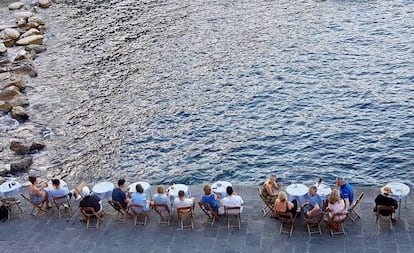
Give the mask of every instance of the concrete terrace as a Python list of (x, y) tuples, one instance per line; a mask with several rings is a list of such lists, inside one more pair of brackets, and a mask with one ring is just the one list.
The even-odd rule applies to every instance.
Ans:
[[(202, 223), (204, 215), (197, 205), (195, 212), (196, 216), (194, 230), (179, 230), (176, 214), (171, 225), (158, 225), (158, 215), (151, 210), (151, 218), (146, 226), (138, 225), (134, 227), (132, 219), (128, 219), (125, 224), (115, 220), (115, 212), (105, 200), (104, 204), (105, 216), (103, 222), (98, 229), (92, 228), (87, 229), (86, 224), (79, 221), (80, 214), (77, 208), (78, 203), (73, 201), (75, 212), (71, 219), (65, 218), (59, 219), (56, 211), (34, 217), (29, 214), (31, 208), (23, 199), (24, 213), (22, 217), (0, 222), (0, 252), (116, 252), (224, 252), (228, 253), (239, 252), (279, 252), (283, 253), (324, 252), (359, 252), (363, 253), (390, 252), (414, 252), (414, 239), (413, 194), (409, 195), (407, 205), (401, 211), (401, 219), (397, 221), (392, 231), (385, 225), (380, 230), (375, 222), (375, 216), (372, 211), (373, 201), (379, 190), (375, 188), (354, 188), (356, 195), (362, 191), (366, 194), (357, 211), (362, 217), (357, 224), (347, 221), (345, 225), (346, 235), (331, 236), (324, 221), (322, 224), (323, 234), (308, 236), (304, 223), (303, 215), (297, 219), (295, 229), (291, 238), (286, 234), (279, 235), (279, 221), (262, 215), (261, 211), (262, 203), (257, 193), (256, 187), (250, 186), (235, 186), (235, 190), (242, 196), (245, 201), (241, 229), (227, 229), (225, 216), (212, 226)], [(201, 185), (190, 186), (192, 194), (197, 198), (202, 194)], [(150, 191), (155, 192), (154, 185)], [(26, 193), (28, 189), (21, 189)]]

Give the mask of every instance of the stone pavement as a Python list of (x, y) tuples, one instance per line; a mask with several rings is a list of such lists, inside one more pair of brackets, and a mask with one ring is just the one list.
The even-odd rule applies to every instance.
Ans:
[[(407, 207), (401, 210), (401, 219), (397, 221), (392, 231), (386, 225), (379, 229), (375, 221), (375, 216), (372, 211), (373, 201), (379, 190), (372, 188), (358, 188), (354, 189), (356, 197), (362, 190), (366, 194), (357, 211), (362, 217), (357, 224), (347, 221), (345, 225), (346, 235), (337, 235), (332, 237), (326, 227), (326, 223), (322, 222), (323, 234), (308, 236), (304, 223), (303, 216), (297, 219), (293, 235), (279, 234), (279, 221), (262, 215), (261, 211), (262, 203), (257, 193), (256, 187), (250, 186), (235, 186), (235, 190), (242, 196), (245, 201), (241, 229), (227, 229), (226, 222), (224, 217), (212, 227), (202, 223), (204, 214), (196, 206), (196, 213), (195, 226), (193, 230), (179, 230), (176, 215), (170, 226), (158, 224), (158, 215), (151, 210), (151, 218), (146, 226), (139, 225), (134, 226), (130, 218), (125, 224), (115, 220), (115, 213), (108, 203), (104, 201), (104, 207), (106, 214), (103, 222), (98, 229), (92, 228), (87, 229), (85, 224), (79, 221), (79, 212), (77, 208), (71, 219), (64, 218), (59, 219), (56, 212), (51, 212), (34, 217), (29, 214), (31, 208), (22, 200), (25, 212), (21, 218), (14, 218), (5, 222), (0, 222), (0, 252), (108, 252), (223, 252), (227, 253), (240, 252), (278, 252), (285, 253), (294, 252), (298, 253), (309, 252), (350, 252), (354, 253), (399, 252), (414, 252), (414, 221), (413, 212), (414, 208), (412, 193), (408, 198)], [(202, 192), (200, 185), (190, 186), (193, 196), (199, 197)], [(77, 207), (78, 203), (74, 201), (72, 206)], [(27, 193), (27, 188), (22, 190)], [(154, 186), (151, 192), (155, 192)]]

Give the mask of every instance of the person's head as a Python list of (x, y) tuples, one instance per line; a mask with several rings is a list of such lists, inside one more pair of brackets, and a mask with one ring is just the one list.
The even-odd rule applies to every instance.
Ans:
[(119, 188), (123, 188), (125, 184), (126, 180), (124, 179), (119, 179), (118, 182), (118, 186)]
[(30, 183), (34, 185), (35, 184), (37, 180), (36, 176), (29, 176), (29, 181), (32, 182)]
[(52, 185), (56, 187), (57, 189), (60, 185), (60, 180), (58, 179), (52, 179)]
[(317, 187), (313, 185), (314, 186), (310, 186), (309, 189), (309, 194), (312, 196), (316, 194), (317, 192)]
[(203, 190), (205, 195), (207, 196), (211, 194), (212, 190), (211, 186), (207, 184), (205, 186), (204, 184)]
[(388, 197), (392, 195), (392, 189), (390, 187), (386, 186), (381, 188), (381, 193), (386, 196)]
[(179, 190), (178, 195), (178, 196), (180, 199), (185, 198), (185, 192), (183, 190)]
[(331, 193), (329, 197), (329, 203), (333, 204), (339, 201), (340, 199), (340, 193), (338, 189), (334, 189)]
[(275, 182), (277, 177), (275, 176), (277, 175), (271, 175), (269, 178), (269, 182), (272, 183), (274, 183)]
[(144, 191), (144, 190), (141, 184), (137, 184), (136, 187), (136, 192), (141, 193), (145, 192)]
[(157, 193), (163, 194), (164, 192), (165, 194), (165, 186), (163, 185), (159, 185), (157, 188)]
[(88, 186), (84, 186), (81, 191), (82, 195), (85, 197), (90, 195), (90, 190)]
[(341, 187), (345, 184), (345, 180), (344, 177), (340, 176), (337, 176), (336, 178), (336, 182), (337, 186)]
[(287, 201), (287, 196), (286, 192), (282, 191), (281, 190), (278, 194), (278, 197), (279, 201), (283, 203)]
[(232, 186), (227, 186), (226, 191), (228, 195), (232, 195), (233, 194), (233, 190)]

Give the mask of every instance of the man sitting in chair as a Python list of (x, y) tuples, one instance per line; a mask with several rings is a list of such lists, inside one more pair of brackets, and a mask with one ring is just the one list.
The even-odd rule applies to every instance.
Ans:
[(127, 196), (124, 190), (125, 186), (125, 179), (119, 179), (118, 182), (118, 187), (113, 190), (112, 195), (112, 200), (114, 201), (118, 201), (122, 207), (122, 208), (126, 209), (130, 200)]
[[(391, 197), (392, 193), (392, 189), (390, 187), (386, 187), (386, 186), (381, 188), (381, 193), (376, 197), (375, 201), (376, 207), (375, 205), (374, 212), (378, 211), (377, 210), (377, 206), (380, 205), (389, 206), (393, 206), (395, 210), (396, 209), (398, 208), (398, 204), (397, 201), (392, 198)], [(395, 222), (394, 213), (390, 213), (390, 211), (380, 211), (380, 214), (386, 216), (387, 216), (391, 215), (391, 219), (394, 223)]]
[(309, 202), (305, 203), (302, 205), (303, 211), (307, 218), (311, 218), (315, 217), (318, 218), (318, 214), (323, 211), (322, 210), (323, 206), (321, 197), (317, 194), (317, 187), (315, 186), (310, 186), (309, 189), (309, 198), (310, 196)]
[(336, 181), (337, 186), (341, 187), (340, 188), (340, 196), (345, 202), (345, 209), (344, 213), (347, 213), (353, 203), (353, 190), (351, 186), (348, 182), (345, 181), (344, 177), (340, 176), (337, 176)]
[(242, 212), (243, 208), (244, 201), (243, 200), (237, 193), (233, 191), (233, 187), (232, 186), (228, 186), (226, 189), (228, 196), (224, 197), (222, 200), (222, 202), (223, 206), (228, 207), (240, 207), (240, 213)]
[(83, 198), (80, 202), (79, 205), (80, 208), (85, 207), (92, 207), (96, 213), (99, 213), (102, 217), (101, 213), (102, 209), (101, 201), (99, 197), (95, 195), (90, 195), (90, 191), (88, 187), (86, 186), (84, 186), (81, 192), (84, 197)]
[(59, 179), (52, 179), (52, 184), (54, 189), (50, 190), (49, 189), (48, 195), (50, 199), (53, 199), (54, 197), (58, 197), (62, 196), (67, 195), (67, 199), (69, 200), (73, 197), (71, 196), (75, 197), (76, 200), (78, 200), (82, 197), (77, 193), (76, 189), (69, 190), (66, 188), (61, 187)]
[(178, 198), (174, 199), (174, 205), (176, 208), (189, 207), (191, 206), (194, 210), (195, 203), (193, 198), (186, 198), (185, 193), (183, 190), (180, 190), (178, 193)]

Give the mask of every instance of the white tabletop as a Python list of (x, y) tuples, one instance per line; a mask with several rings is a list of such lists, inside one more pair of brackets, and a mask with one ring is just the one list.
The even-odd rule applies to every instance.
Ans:
[(216, 193), (220, 195), (220, 197), (224, 197), (227, 196), (227, 192), (226, 190), (228, 186), (232, 186), (233, 185), (229, 182), (225, 181), (216, 181), (218, 182), (214, 182), (211, 186), (212, 186), (212, 190)]
[(136, 192), (136, 185), (139, 184), (143, 187), (144, 191), (145, 192), (146, 192), (150, 189), (151, 185), (147, 182), (145, 182), (139, 181), (141, 182), (136, 182), (132, 183), (128, 186), (129, 190), (127, 191), (132, 192)]
[(21, 184), (19, 182), (13, 181), (8, 181), (0, 185), (0, 192), (2, 196), (6, 197), (10, 197), (14, 196), (18, 194), (18, 190), (21, 188)]
[(168, 191), (170, 196), (174, 197), (178, 196), (178, 192), (182, 189), (187, 196), (187, 197), (191, 197), (191, 195), (189, 191), (189, 187), (183, 184), (174, 184), (168, 188)]
[(323, 183), (319, 184), (315, 184), (316, 187), (317, 185), (317, 194), (321, 196), (322, 197), (326, 197), (330, 195), (332, 191), (332, 189), (327, 185)]
[[(46, 190), (46, 191), (55, 189), (53, 187), (52, 181), (51, 180), (47, 182), (48, 186), (46, 187), (43, 188)], [(60, 183), (60, 187), (63, 188), (68, 188), (68, 186), (66, 182), (60, 179), (59, 178)]]
[(386, 185), (392, 189), (392, 197), (395, 198), (399, 199), (407, 197), (410, 192), (410, 190), (409, 186), (403, 183), (395, 182), (391, 182)]
[(95, 193), (105, 193), (113, 190), (114, 188), (114, 184), (110, 182), (100, 182), (93, 187), (92, 191)]
[(296, 184), (292, 184), (287, 187), (286, 190), (287, 193), (292, 196), (302, 196), (308, 193), (308, 187), (306, 185), (299, 183), (294, 183)]

